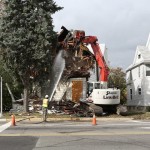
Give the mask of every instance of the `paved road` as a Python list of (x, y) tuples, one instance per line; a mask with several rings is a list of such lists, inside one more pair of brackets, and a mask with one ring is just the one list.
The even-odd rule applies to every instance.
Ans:
[(96, 126), (92, 126), (90, 122), (71, 122), (67, 121), (63, 122), (49, 122), (45, 123), (37, 122), (23, 122), (17, 123), (17, 127), (10, 127), (0, 133), (0, 150), (4, 150), (10, 149), (15, 150), (19, 149), (28, 150), (78, 150), (76, 149), (83, 150), (114, 150), (150, 150), (150, 121), (132, 121), (134, 120), (124, 121), (120, 120), (118, 121), (98, 121)]

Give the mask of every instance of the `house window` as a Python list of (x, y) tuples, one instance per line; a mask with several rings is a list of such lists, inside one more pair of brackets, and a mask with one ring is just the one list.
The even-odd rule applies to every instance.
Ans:
[(150, 76), (150, 65), (148, 65), (150, 64), (146, 65), (146, 76)]
[(141, 57), (141, 54), (138, 54), (138, 59), (142, 58)]
[(138, 88), (138, 94), (141, 95), (141, 88)]
[(130, 98), (132, 101), (132, 89), (130, 89)]

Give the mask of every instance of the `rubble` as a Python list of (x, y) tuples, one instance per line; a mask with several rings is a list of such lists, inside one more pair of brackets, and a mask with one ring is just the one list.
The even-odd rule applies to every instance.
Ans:
[(65, 101), (63, 100), (59, 102), (53, 101), (51, 101), (50, 104), (49, 109), (51, 110), (55, 110), (57, 114), (58, 113), (61, 113), (67, 115), (72, 115), (80, 117), (91, 117), (93, 115), (93, 111), (89, 109), (89, 108), (88, 104), (84, 103), (85, 102), (76, 103), (72, 101)]
[[(80, 117), (90, 117), (94, 114), (93, 113), (92, 109), (89, 109), (89, 105), (83, 102), (77, 103), (70, 101), (63, 100), (61, 101), (53, 101), (49, 102), (48, 113), (49, 114), (72, 115)], [(42, 110), (42, 99), (36, 97), (36, 99), (29, 99), (29, 113), (35, 113), (37, 112), (41, 114), (43, 113)], [(23, 112), (23, 99), (20, 99), (13, 102), (13, 108), (9, 111), (10, 115), (13, 114), (19, 114)]]

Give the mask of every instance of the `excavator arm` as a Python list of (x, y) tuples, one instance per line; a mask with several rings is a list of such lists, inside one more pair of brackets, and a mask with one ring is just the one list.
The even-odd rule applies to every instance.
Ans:
[(107, 82), (109, 73), (109, 69), (107, 65), (103, 55), (100, 48), (99, 44), (96, 42), (98, 41), (97, 37), (93, 36), (86, 36), (83, 40), (82, 42), (86, 44), (90, 44), (93, 50), (95, 57), (95, 58), (100, 69), (100, 77), (99, 81), (103, 82)]

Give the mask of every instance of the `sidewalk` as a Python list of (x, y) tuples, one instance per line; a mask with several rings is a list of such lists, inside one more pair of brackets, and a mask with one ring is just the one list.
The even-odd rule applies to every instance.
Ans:
[(6, 118), (0, 118), (0, 122), (4, 122), (7, 121)]
[(6, 119), (0, 112), (0, 122), (2, 122), (6, 121)]

